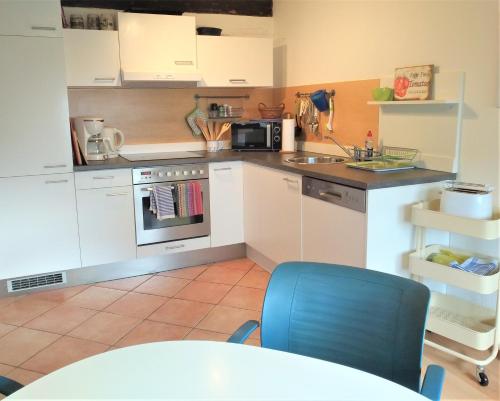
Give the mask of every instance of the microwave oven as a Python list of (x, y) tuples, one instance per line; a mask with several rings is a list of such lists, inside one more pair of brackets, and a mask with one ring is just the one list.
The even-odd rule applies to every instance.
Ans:
[(232, 124), (231, 131), (232, 149), (239, 151), (281, 151), (282, 135), (282, 119), (276, 119), (274, 120), (251, 120)]

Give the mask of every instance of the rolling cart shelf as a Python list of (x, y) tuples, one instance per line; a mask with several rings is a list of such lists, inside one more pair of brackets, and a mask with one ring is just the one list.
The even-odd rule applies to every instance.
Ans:
[[(491, 294), (497, 291), (499, 287), (500, 273), (487, 276), (478, 275), (426, 260), (429, 255), (433, 253), (439, 253), (440, 249), (450, 249), (439, 245), (431, 245), (424, 248), (423, 253), (415, 252), (410, 254), (409, 264), (410, 272), (415, 275), (428, 278), (481, 294)], [(460, 253), (471, 253), (463, 250), (451, 250)], [(484, 256), (475, 254), (480, 257)]]
[[(416, 226), (416, 251), (410, 254), (409, 263), (409, 268), (413, 278), (421, 282), (424, 277), (480, 294), (496, 294), (496, 309), (489, 309), (462, 299), (438, 292), (433, 292), (431, 297), (427, 327), (430, 331), (469, 347), (482, 351), (489, 350), (489, 355), (482, 360), (476, 359), (465, 354), (426, 339), (425, 344), (468, 362), (476, 365), (476, 376), (480, 384), (484, 386), (488, 385), (489, 381), (484, 368), (495, 359), (499, 351), (500, 335), (500, 297), (499, 293), (500, 283), (500, 272), (486, 277), (425, 260), (432, 253), (438, 253), (441, 248), (448, 248), (440, 245), (425, 245), (425, 233), (428, 228), (460, 234), (486, 240), (495, 240), (500, 238), (500, 216), (496, 216), (490, 220), (481, 220), (455, 216), (440, 212), (439, 199), (428, 202), (421, 202), (412, 206), (411, 222)], [(472, 253), (468, 251), (457, 250), (458, 253)]]
[(494, 345), (495, 325), (495, 310), (484, 308), (480, 306), (449, 295), (433, 292), (431, 297), (429, 317), (427, 325), (427, 329), (433, 332), (475, 349), (484, 351)]
[(500, 217), (498, 216), (490, 220), (482, 220), (450, 215), (439, 211), (440, 205), (439, 199), (429, 202), (422, 202), (412, 206), (412, 216), (411, 220), (414, 225), (422, 227), (431, 228), (439, 230), (451, 232), (488, 240), (496, 239), (500, 237)]

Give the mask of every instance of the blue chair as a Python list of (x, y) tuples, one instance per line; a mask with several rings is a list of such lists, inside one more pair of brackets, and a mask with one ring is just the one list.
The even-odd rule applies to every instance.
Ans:
[(12, 394), (23, 387), (23, 385), (13, 380), (3, 376), (0, 376), (0, 394), (7, 396), (8, 396)]
[[(404, 278), (375, 271), (345, 266), (307, 262), (288, 262), (279, 265), (273, 272), (266, 293), (262, 312), (261, 343), (262, 347), (313, 357), (348, 366), (380, 376), (418, 392), (432, 400), (439, 401), (444, 380), (444, 369), (436, 365), (429, 366), (421, 387), (421, 365), (425, 325), (430, 293), (427, 287), (417, 282)], [(229, 338), (228, 342), (243, 343), (260, 324), (256, 321), (248, 321)]]

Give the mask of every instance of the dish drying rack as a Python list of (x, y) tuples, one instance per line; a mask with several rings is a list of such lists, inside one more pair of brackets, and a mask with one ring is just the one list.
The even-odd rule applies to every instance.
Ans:
[[(426, 229), (432, 229), (456, 233), (486, 240), (495, 240), (500, 238), (500, 215), (490, 220), (481, 220), (451, 215), (440, 212), (439, 199), (431, 202), (421, 202), (412, 206), (411, 223), (416, 226), (416, 251), (410, 254), (409, 261), (409, 267), (413, 280), (420, 281), (427, 278), (483, 295), (496, 294), (496, 309), (486, 308), (477, 304), (449, 295), (438, 292), (432, 292), (427, 326), (428, 330), (471, 348), (481, 351), (489, 351), (489, 355), (483, 359), (477, 359), (427, 339), (425, 344), (470, 363), (476, 365), (476, 378), (482, 386), (488, 385), (489, 380), (484, 368), (498, 356), (500, 337), (500, 272), (486, 276), (478, 275), (426, 260), (429, 255), (448, 247), (437, 245), (426, 245), (425, 241)], [(463, 250), (454, 250), (463, 254)], [(476, 255), (480, 257), (485, 255)]]

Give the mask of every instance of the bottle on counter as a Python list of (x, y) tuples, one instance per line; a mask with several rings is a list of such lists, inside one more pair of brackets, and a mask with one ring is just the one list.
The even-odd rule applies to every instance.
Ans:
[(369, 130), (366, 136), (365, 142), (366, 158), (372, 158), (374, 154), (373, 149), (374, 151), (373, 136), (371, 130)]

